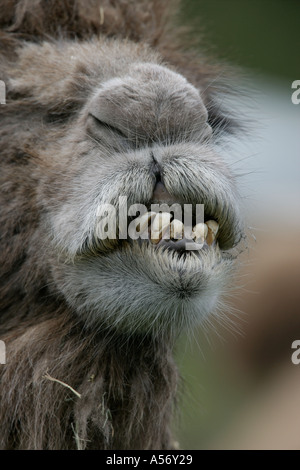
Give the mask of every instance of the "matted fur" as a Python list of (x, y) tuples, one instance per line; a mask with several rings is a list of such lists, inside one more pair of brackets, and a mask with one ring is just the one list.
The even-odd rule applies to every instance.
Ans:
[[(163, 168), (166, 188), (182, 202), (205, 202), (210, 214), (220, 220), (220, 239), (224, 249), (238, 243), (241, 233), (235, 182), (226, 165), (207, 141), (210, 131), (228, 130), (231, 121), (216, 105), (212, 83), (218, 71), (190, 53), (179, 51), (178, 31), (170, 32), (168, 20), (175, 2), (115, 0), (16, 1), (5, 0), (1, 3), (0, 32), (1, 79), (7, 84), (7, 104), (0, 107), (0, 169), (1, 206), (0, 299), (0, 334), (7, 346), (7, 364), (1, 368), (0, 411), (0, 447), (5, 449), (168, 449), (172, 447), (170, 424), (178, 382), (177, 371), (172, 358), (174, 340), (181, 328), (200, 320), (216, 305), (232, 269), (232, 259), (210, 251), (199, 260), (191, 256), (187, 263), (162, 251), (137, 246), (114, 251), (114, 246), (95, 246), (93, 235), (94, 207), (101, 202), (115, 203), (124, 192), (132, 202), (150, 202), (153, 188), (149, 147)], [(109, 101), (108, 112), (120, 116), (117, 124), (127, 140), (113, 131), (100, 129), (90, 117), (89, 111), (102, 112)], [(160, 118), (152, 106), (159, 96)]]

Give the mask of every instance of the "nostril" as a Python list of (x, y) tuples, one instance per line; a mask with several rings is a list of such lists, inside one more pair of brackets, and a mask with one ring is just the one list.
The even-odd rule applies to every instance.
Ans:
[(159, 165), (157, 162), (153, 164), (152, 172), (153, 170), (153, 172), (157, 183), (161, 181), (161, 170)]
[(151, 170), (155, 178), (156, 182), (157, 183), (162, 181), (161, 168), (159, 164), (156, 160), (153, 154), (151, 154), (153, 160), (151, 168)]

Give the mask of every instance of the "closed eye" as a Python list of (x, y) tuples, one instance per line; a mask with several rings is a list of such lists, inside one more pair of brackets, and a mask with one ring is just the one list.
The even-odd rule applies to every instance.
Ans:
[(120, 136), (126, 139), (128, 139), (128, 136), (123, 133), (120, 129), (112, 125), (100, 120), (100, 119), (93, 115), (94, 114), (89, 113), (89, 114), (97, 124), (99, 126), (103, 129), (110, 131), (116, 134), (116, 133)]

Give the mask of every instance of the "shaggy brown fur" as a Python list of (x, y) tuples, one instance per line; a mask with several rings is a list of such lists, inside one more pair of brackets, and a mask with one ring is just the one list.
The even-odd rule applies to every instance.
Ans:
[[(44, 156), (54, 149), (53, 144), (67, 132), (69, 124), (84, 104), (96, 81), (94, 73), (94, 37), (100, 35), (132, 43), (132, 48), (139, 57), (152, 55), (151, 47), (161, 54), (161, 59), (181, 72), (196, 86), (206, 90), (204, 96), (209, 112), (209, 122), (216, 128), (227, 127), (228, 122), (216, 107), (210, 85), (217, 71), (189, 53), (180, 53), (176, 32), (171, 35), (168, 25), (174, 2), (116, 0), (50, 0), (1, 0), (0, 43), (1, 78), (7, 85), (7, 104), (0, 107), (1, 136), (0, 205), (1, 248), (0, 257), (0, 336), (7, 346), (7, 365), (1, 366), (0, 411), (0, 445), (2, 449), (162, 449), (172, 448), (170, 424), (177, 386), (177, 370), (172, 358), (173, 340), (165, 336), (163, 341), (147, 336), (134, 335), (129, 339), (109, 329), (94, 330), (84, 325), (58, 292), (52, 278), (51, 259), (47, 253), (47, 235), (41, 225), (49, 206), (56, 201), (56, 176), (64, 170), (58, 161), (55, 175)], [(73, 48), (82, 40), (90, 40), (73, 69), (69, 57), (60, 56), (56, 70), (47, 65), (52, 43), (63, 55), (66, 46)], [(45, 49), (41, 56), (36, 48), (40, 45)]]

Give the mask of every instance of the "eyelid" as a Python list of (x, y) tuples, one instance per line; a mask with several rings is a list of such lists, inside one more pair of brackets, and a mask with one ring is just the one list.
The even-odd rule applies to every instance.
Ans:
[(98, 125), (106, 129), (118, 134), (122, 137), (126, 139), (128, 139), (128, 135), (127, 137), (121, 130), (114, 126), (105, 122), (106, 121), (101, 121), (101, 119), (100, 119), (93, 114), (91, 113), (89, 113), (89, 117), (90, 116), (96, 121)]

